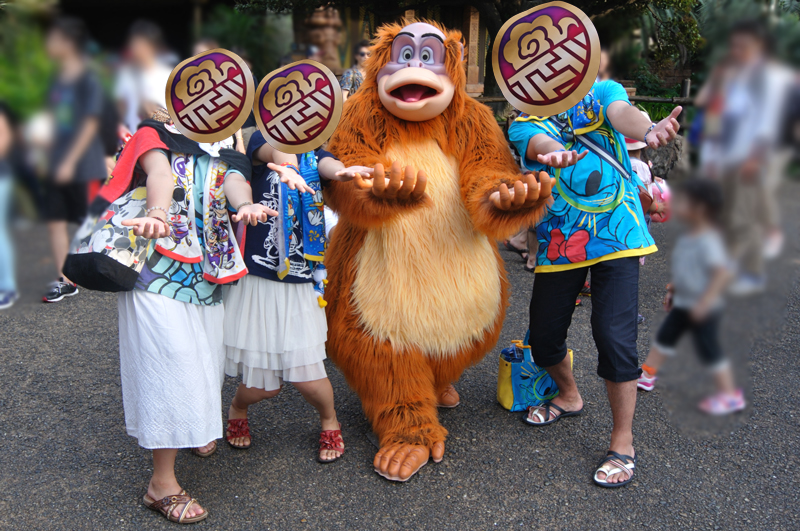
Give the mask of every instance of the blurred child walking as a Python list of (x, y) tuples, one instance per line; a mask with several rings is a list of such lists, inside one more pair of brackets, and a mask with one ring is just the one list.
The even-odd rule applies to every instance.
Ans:
[(722, 206), (722, 191), (717, 183), (703, 179), (693, 179), (683, 184), (673, 200), (673, 211), (679, 221), (685, 223), (686, 231), (677, 241), (672, 256), (672, 283), (665, 298), (665, 308), (670, 312), (657, 334), (638, 381), (638, 388), (649, 392), (654, 388), (658, 371), (668, 356), (674, 355), (677, 342), (687, 332), (691, 332), (698, 355), (713, 375), (716, 392), (698, 404), (701, 410), (711, 415), (723, 415), (743, 410), (746, 406), (742, 390), (736, 387), (731, 366), (720, 347), (718, 338), (723, 302), (723, 293), (732, 276), (722, 237), (716, 225)]

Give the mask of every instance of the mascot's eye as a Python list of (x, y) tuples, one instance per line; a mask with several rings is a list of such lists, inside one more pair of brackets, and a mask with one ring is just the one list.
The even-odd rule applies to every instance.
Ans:
[(401, 61), (406, 62), (410, 61), (413, 58), (414, 52), (413, 48), (410, 46), (406, 46), (401, 49), (399, 57)]
[(429, 47), (425, 47), (421, 50), (420, 57), (421, 61), (426, 64), (434, 64), (434, 57), (433, 52)]

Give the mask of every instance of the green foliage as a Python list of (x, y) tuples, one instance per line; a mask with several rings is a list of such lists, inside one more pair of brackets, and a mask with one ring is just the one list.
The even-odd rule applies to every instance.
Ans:
[(637, 94), (648, 96), (661, 97), (676, 97), (680, 95), (680, 84), (673, 87), (664, 87), (662, 81), (657, 75), (652, 72), (646, 63), (642, 63), (639, 67), (634, 76), (634, 81), (636, 82)]
[[(680, 96), (680, 86), (672, 87), (663, 87), (661, 79), (651, 72), (646, 64), (642, 64), (634, 77), (636, 83), (638, 95), (658, 97), (676, 97)], [(637, 106), (646, 111), (650, 116), (651, 120), (658, 121), (668, 116), (674, 107), (674, 104), (668, 103), (660, 103), (640, 102)]]
[(708, 64), (716, 63), (724, 52), (731, 27), (739, 20), (760, 20), (768, 27), (777, 57), (794, 65), (800, 65), (800, 1), (796, 0), (698, 0), (697, 15), (703, 37), (708, 45), (704, 51), (703, 60)]
[(283, 15), (267, 14), (256, 15), (238, 11), (223, 5), (217, 5), (202, 26), (202, 36), (216, 40), (224, 48), (232, 49), (241, 48), (246, 52), (252, 62), (254, 75), (259, 79), (277, 67), (281, 57), (288, 52), (292, 41), (292, 31), (289, 17)]
[(0, 12), (0, 100), (5, 100), (20, 117), (25, 118), (43, 107), (53, 72), (53, 68), (44, 48), (44, 35), (29, 13), (6, 5)]
[[(670, 63), (681, 65), (687, 64), (701, 48), (703, 43), (697, 18), (693, 12), (697, 0), (655, 0), (648, 5), (641, 22), (642, 40), (646, 56), (658, 66), (664, 66)], [(653, 47), (649, 46), (652, 39)]]

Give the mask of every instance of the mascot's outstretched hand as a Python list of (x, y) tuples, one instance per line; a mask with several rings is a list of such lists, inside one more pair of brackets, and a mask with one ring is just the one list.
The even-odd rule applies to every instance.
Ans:
[(357, 173), (354, 183), (359, 189), (371, 189), (374, 196), (381, 199), (418, 201), (424, 197), (427, 180), (425, 173), (420, 170), (417, 174), (412, 166), (406, 166), (403, 171), (399, 162), (395, 161), (391, 166), (388, 179), (382, 164), (376, 164), (371, 179), (365, 180)]
[(522, 180), (515, 182), (513, 188), (509, 189), (506, 184), (502, 184), (498, 191), (493, 192), (489, 197), (494, 207), (500, 210), (507, 211), (529, 208), (540, 200), (550, 196), (552, 184), (551, 179), (548, 174), (544, 172), (540, 172), (539, 177), (539, 183), (533, 173), (527, 173)]

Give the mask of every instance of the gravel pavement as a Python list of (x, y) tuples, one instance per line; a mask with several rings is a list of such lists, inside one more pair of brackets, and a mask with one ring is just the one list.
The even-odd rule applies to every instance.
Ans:
[[(800, 530), (799, 411), (800, 293), (798, 289), (800, 183), (788, 183), (784, 190), (785, 212), (792, 214), (784, 260), (772, 266), (771, 290), (764, 297), (729, 304), (725, 341), (747, 383), (748, 410), (732, 419), (703, 419), (693, 405), (711, 385), (689, 352), (666, 368), (655, 392), (639, 395), (634, 428), (638, 462), (635, 481), (626, 488), (605, 490), (592, 485), (591, 476), (608, 443), (611, 421), (603, 382), (595, 374), (596, 356), (589, 325), (591, 300), (576, 309), (568, 342), (575, 352), (574, 370), (586, 404), (584, 415), (538, 429), (522, 424), (520, 414), (504, 411), (495, 400), (499, 349), (524, 336), (533, 275), (523, 270), (519, 256), (502, 250), (514, 290), (499, 346), (457, 383), (463, 405), (440, 413), (449, 434), (444, 462), (427, 466), (407, 484), (390, 483), (372, 472), (374, 449), (366, 437), (369, 428), (356, 397), (334, 365), (328, 364), (347, 447), (344, 460), (324, 467), (315, 461), (319, 422), (314, 411), (290, 385), (278, 397), (251, 408), (254, 443), (249, 451), (235, 451), (223, 443), (215, 456), (203, 460), (181, 450), (176, 471), (183, 486), (209, 510), (210, 518), (195, 528), (246, 530), (546, 529), (585, 530), (647, 529)], [(35, 301), (52, 265), (47, 257), (46, 230), (35, 227), (23, 230), (25, 267), (20, 272), (27, 297), (12, 311), (0, 315), (0, 530), (145, 530), (177, 528), (141, 505), (151, 466), (150, 455), (125, 433), (119, 378), (116, 296), (86, 291), (53, 306)], [(641, 270), (641, 312), (647, 319), (638, 332), (641, 359), (663, 314), (659, 306), (667, 276), (669, 233), (660, 225), (653, 231), (661, 250)], [(226, 379), (222, 404), (231, 400), (237, 381)]]

